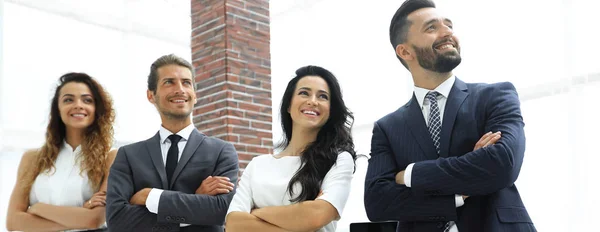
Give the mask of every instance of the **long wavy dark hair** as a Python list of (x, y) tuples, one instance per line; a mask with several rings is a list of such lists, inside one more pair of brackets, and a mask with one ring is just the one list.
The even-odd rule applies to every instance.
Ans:
[[(352, 137), (351, 130), (354, 119), (352, 112), (347, 108), (343, 100), (341, 89), (337, 79), (331, 72), (321, 67), (309, 65), (296, 70), (296, 75), (288, 84), (282, 99), (280, 111), (283, 130), (285, 137), (278, 147), (283, 148), (288, 146), (292, 136), (293, 124), (291, 116), (287, 110), (290, 106), (298, 81), (304, 77), (309, 76), (318, 76), (325, 80), (329, 87), (330, 91), (330, 115), (328, 120), (318, 132), (316, 140), (306, 146), (302, 152), (301, 161), (301, 166), (290, 181), (287, 188), (290, 195), (292, 197), (291, 202), (298, 202), (316, 199), (321, 189), (321, 185), (325, 176), (336, 162), (339, 153), (345, 151), (351, 154), (353, 160), (356, 160), (356, 154)], [(293, 187), (295, 183), (299, 183), (302, 187), (300, 192), (297, 197), (293, 198), (294, 194)]]
[(25, 183), (24, 188), (29, 191), (36, 177), (41, 173), (50, 173), (56, 170), (54, 165), (61, 147), (66, 136), (66, 126), (62, 120), (58, 106), (58, 102), (60, 91), (65, 85), (72, 82), (86, 84), (90, 90), (95, 102), (95, 119), (91, 125), (85, 131), (81, 146), (81, 152), (82, 156), (81, 165), (81, 172), (85, 171), (95, 191), (99, 189), (103, 179), (107, 174), (105, 169), (108, 152), (111, 148), (113, 140), (113, 124), (115, 117), (112, 100), (110, 96), (99, 83), (90, 76), (84, 73), (68, 73), (60, 77), (59, 84), (56, 88), (51, 102), (50, 113), (50, 118), (47, 126), (46, 137), (44, 145), (38, 150), (33, 169), (29, 171), (30, 175), (24, 179)]

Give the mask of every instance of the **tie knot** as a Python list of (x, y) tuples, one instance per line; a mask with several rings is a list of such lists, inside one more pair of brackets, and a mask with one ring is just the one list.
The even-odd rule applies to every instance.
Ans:
[(175, 144), (179, 142), (182, 138), (182, 137), (176, 134), (171, 134), (173, 135), (168, 136), (168, 139), (172, 142), (170, 143)]
[(427, 93), (425, 97), (431, 102), (432, 101), (437, 101), (437, 97), (441, 95), (439, 92), (435, 91), (431, 91)]

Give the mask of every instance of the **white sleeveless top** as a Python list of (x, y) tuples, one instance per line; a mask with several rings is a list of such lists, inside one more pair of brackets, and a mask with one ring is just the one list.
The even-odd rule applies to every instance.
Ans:
[(57, 158), (55, 162), (55, 168), (54, 172), (46, 173), (40, 173), (36, 178), (31, 188), (29, 200), (30, 206), (39, 203), (43, 203), (60, 206), (82, 207), (84, 203), (92, 197), (94, 190), (86, 172), (80, 173), (80, 161), (81, 145), (74, 150), (68, 143), (64, 142), (60, 150)]

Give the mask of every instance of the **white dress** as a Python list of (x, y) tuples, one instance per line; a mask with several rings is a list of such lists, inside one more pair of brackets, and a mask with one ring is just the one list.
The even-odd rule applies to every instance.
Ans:
[[(31, 188), (29, 200), (30, 206), (39, 203), (43, 203), (60, 206), (82, 207), (84, 203), (92, 197), (94, 190), (86, 172), (80, 173), (80, 158), (81, 147), (79, 145), (74, 151), (71, 146), (64, 141), (56, 160), (54, 172), (46, 173), (40, 173), (36, 178)], [(81, 231), (79, 230), (69, 230), (72, 231)]]
[[(228, 210), (227, 214), (234, 211), (250, 213), (252, 209), (273, 206), (291, 205), (291, 198), (287, 189), (289, 182), (300, 166), (300, 156), (285, 156), (280, 158), (276, 158), (271, 155), (261, 155), (253, 159), (244, 170), (235, 194)], [(330, 202), (337, 210), (339, 215), (342, 215), (344, 207), (348, 198), (350, 191), (354, 168), (354, 162), (351, 155), (347, 152), (339, 153), (336, 163), (329, 171), (326, 175), (322, 183), (321, 188), (323, 195), (318, 198)], [(338, 218), (317, 231), (321, 232), (335, 232)], [(295, 197), (300, 192), (301, 186), (297, 182), (294, 186)]]

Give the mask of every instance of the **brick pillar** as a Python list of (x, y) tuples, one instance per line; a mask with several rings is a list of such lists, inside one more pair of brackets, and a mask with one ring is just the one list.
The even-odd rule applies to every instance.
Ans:
[(191, 13), (192, 29), (191, 38), (192, 62), (195, 68), (195, 78), (198, 101), (194, 109), (194, 123), (200, 131), (210, 136), (214, 136), (232, 143), (238, 151), (241, 168), (245, 168), (248, 162), (256, 155), (272, 153), (273, 146), (272, 137), (271, 79), (270, 72), (270, 41), (269, 8), (268, 0), (191, 0)]

